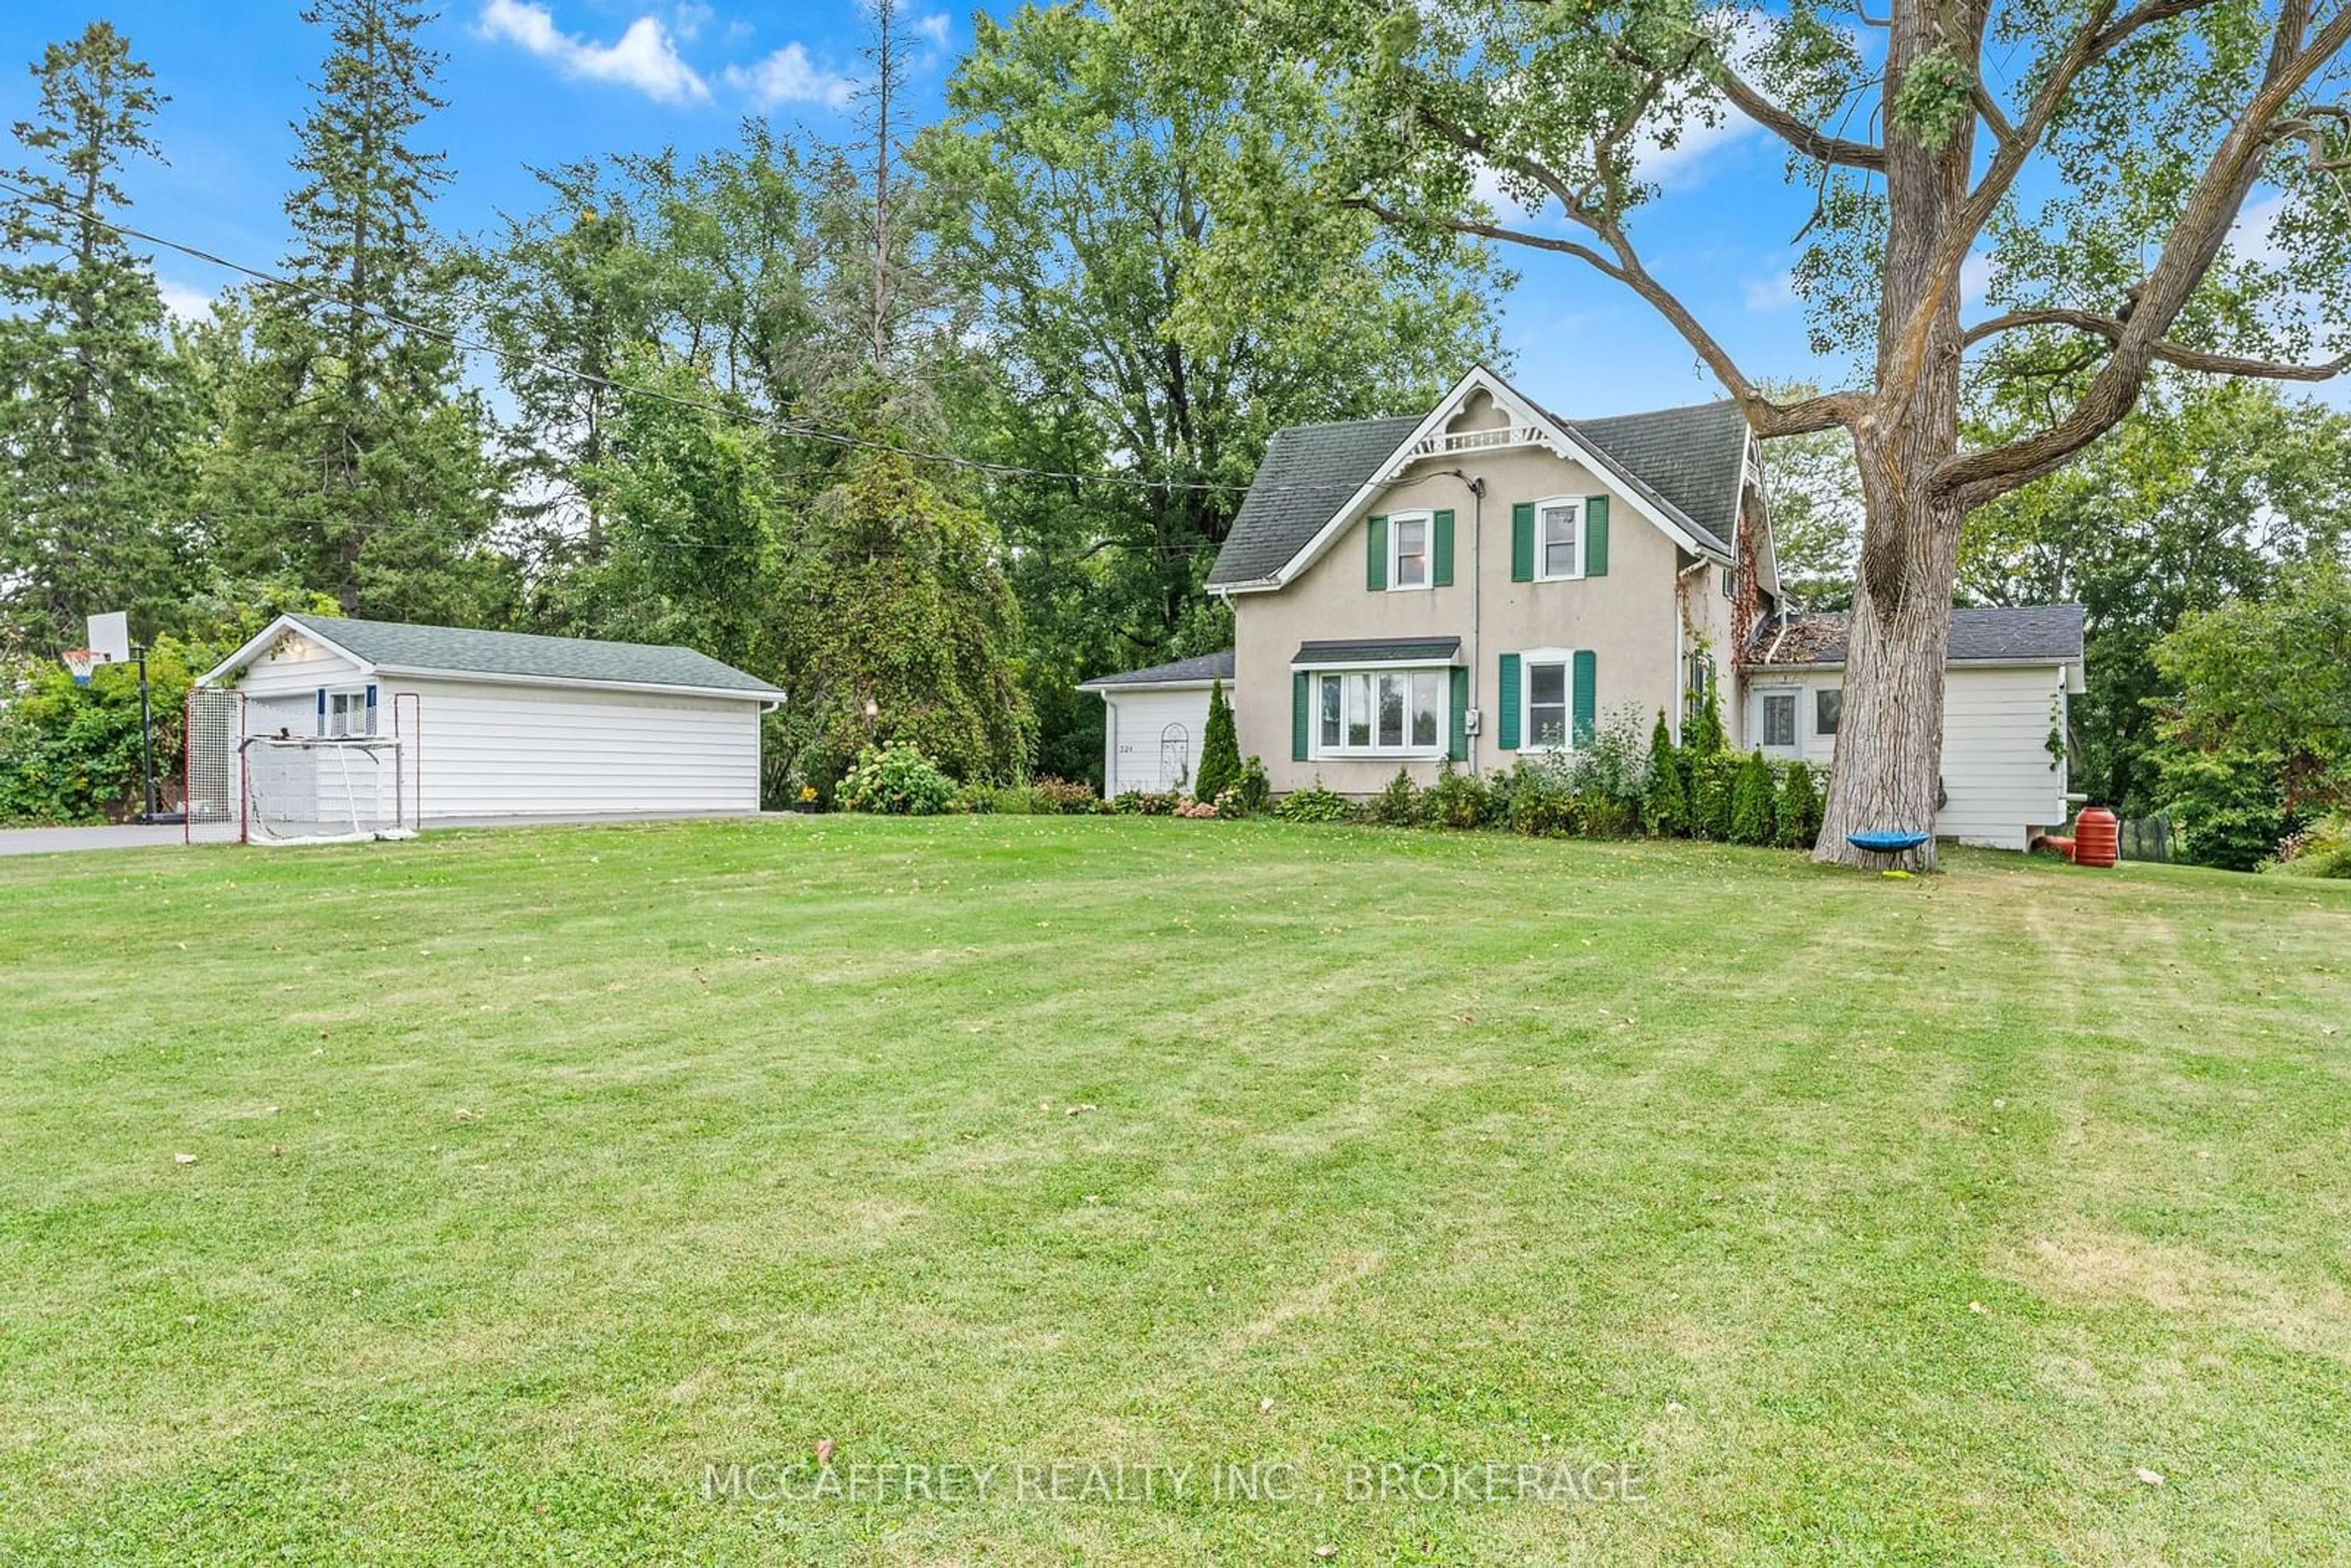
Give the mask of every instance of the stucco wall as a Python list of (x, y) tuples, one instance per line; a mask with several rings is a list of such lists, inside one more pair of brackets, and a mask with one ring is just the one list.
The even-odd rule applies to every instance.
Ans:
[[(1277, 792), (1322, 782), (1345, 793), (1371, 793), (1395, 776), (1395, 758), (1292, 760), (1291, 663), (1301, 643), (1313, 640), (1458, 635), (1471, 678), (1471, 706), (1481, 712), (1481, 732), (1470, 740), (1470, 767), (1507, 768), (1517, 753), (1500, 750), (1496, 703), (1499, 655), (1535, 648), (1589, 649), (1595, 653), (1595, 709), (1601, 719), (1628, 702), (1641, 710), (1645, 728), (1660, 706), (1674, 714), (1678, 706), (1677, 572), (1693, 561), (1625, 496), (1585, 469), (1537, 447), (1426, 459), (1353, 516), (1322, 556), (1282, 591), (1236, 595), (1236, 720), (1241, 749), (1262, 758)], [(1611, 497), (1609, 569), (1606, 577), (1552, 582), (1511, 581), (1512, 506), (1562, 495)], [(1374, 591), (1366, 588), (1367, 517), (1448, 508), (1455, 512), (1454, 582), (1447, 587)], [(1482, 508), (1453, 470), (1487, 482)], [(1404, 764), (1423, 782), (1436, 777), (1434, 760)], [(1728, 610), (1710, 577), (1705, 592), (1725, 622)]]

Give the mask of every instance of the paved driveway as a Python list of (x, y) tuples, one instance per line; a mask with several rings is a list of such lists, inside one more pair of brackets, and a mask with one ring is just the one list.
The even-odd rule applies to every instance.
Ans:
[(178, 824), (160, 825), (128, 824), (90, 827), (40, 828), (0, 830), (0, 856), (176, 843), (183, 841), (183, 831)]
[[(0, 856), (183, 843), (183, 829), (177, 825), (128, 825), (0, 830)], [(761, 813), (590, 813), (541, 816), (426, 819), (426, 831), (449, 828), (506, 828), (558, 825), (590, 825), (639, 821), (715, 820), (717, 816), (751, 817)]]

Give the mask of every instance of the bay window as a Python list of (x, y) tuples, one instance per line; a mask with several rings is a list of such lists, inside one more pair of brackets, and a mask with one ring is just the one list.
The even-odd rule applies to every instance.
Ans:
[(1449, 670), (1443, 668), (1326, 672), (1316, 674), (1317, 754), (1328, 757), (1439, 754), (1447, 735)]

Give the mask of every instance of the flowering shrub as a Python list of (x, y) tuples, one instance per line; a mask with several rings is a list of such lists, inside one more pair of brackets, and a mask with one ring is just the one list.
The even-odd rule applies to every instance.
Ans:
[(1345, 798), (1323, 787), (1319, 780), (1310, 789), (1291, 791), (1274, 803), (1271, 813), (1280, 820), (1297, 822), (1340, 822), (1354, 820), (1357, 814), (1355, 807)]
[(842, 779), (836, 793), (840, 803), (846, 810), (881, 814), (927, 815), (946, 812), (960, 798), (956, 785), (915, 746), (898, 741), (878, 751), (868, 747)]
[(1084, 780), (1066, 780), (1050, 775), (1034, 779), (1029, 789), (1032, 808), (1038, 814), (1088, 814), (1097, 810), (1100, 802), (1092, 786)]
[(1173, 814), (1185, 798), (1176, 792), (1157, 793), (1129, 790), (1122, 793), (1110, 802), (1110, 809), (1116, 814), (1159, 816)]

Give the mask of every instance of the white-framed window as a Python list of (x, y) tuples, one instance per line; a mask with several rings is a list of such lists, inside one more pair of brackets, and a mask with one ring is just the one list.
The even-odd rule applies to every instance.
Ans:
[(1822, 687), (1814, 692), (1815, 735), (1831, 738), (1836, 735), (1841, 720), (1842, 687)]
[(1449, 732), (1450, 669), (1445, 666), (1396, 669), (1317, 672), (1317, 757), (1433, 757), (1444, 754)]
[(1431, 512), (1394, 514), (1389, 519), (1388, 531), (1390, 555), (1388, 582), (1391, 591), (1427, 589), (1432, 585), (1431, 557), (1434, 525)]
[(1757, 694), (1756, 715), (1756, 743), (1766, 751), (1794, 751), (1797, 747), (1797, 710), (1801, 693), (1797, 687), (1763, 689)]
[(1542, 647), (1520, 653), (1520, 747), (1527, 750), (1571, 750), (1573, 746), (1573, 650)]
[(1552, 497), (1535, 504), (1536, 580), (1553, 580), (1575, 579), (1583, 575), (1584, 549), (1584, 506), (1580, 497)]
[(362, 737), (373, 734), (373, 712), (368, 704), (365, 688), (330, 691), (326, 694), (325, 735), (329, 737)]

